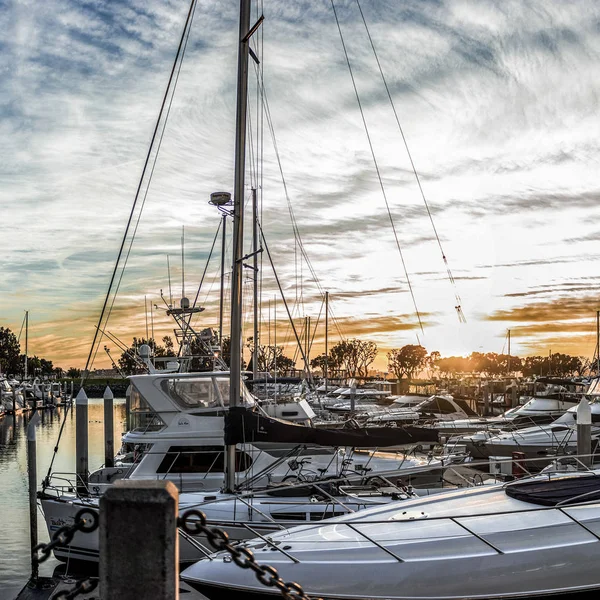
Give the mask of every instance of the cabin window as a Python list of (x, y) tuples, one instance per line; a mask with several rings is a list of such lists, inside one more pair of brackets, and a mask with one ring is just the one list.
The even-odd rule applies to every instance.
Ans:
[[(223, 446), (171, 446), (157, 469), (157, 473), (198, 473), (223, 472), (225, 464), (225, 452)], [(236, 449), (235, 472), (244, 471), (250, 468), (252, 461), (251, 455)]]
[[(215, 381), (217, 389), (220, 395), (221, 400), (224, 406), (229, 406), (230, 396), (230, 381), (228, 377), (217, 377)], [(253, 398), (243, 382), (241, 384), (242, 406), (253, 406), (255, 403)]]
[(134, 431), (157, 431), (162, 429), (166, 425), (160, 417), (152, 408), (136, 388), (132, 384), (130, 399), (130, 415), (131, 429)]
[(171, 399), (179, 406), (184, 409), (211, 408), (219, 408), (222, 406), (219, 399), (219, 395), (211, 377), (194, 378), (175, 378), (162, 379), (161, 386)]

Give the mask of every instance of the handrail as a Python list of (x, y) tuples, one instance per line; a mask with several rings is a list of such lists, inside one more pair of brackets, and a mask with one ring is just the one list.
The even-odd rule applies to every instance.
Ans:
[(389, 549), (384, 546), (371, 538), (352, 524), (350, 523), (343, 523), (357, 533), (379, 548), (393, 557), (400, 563), (406, 562)]

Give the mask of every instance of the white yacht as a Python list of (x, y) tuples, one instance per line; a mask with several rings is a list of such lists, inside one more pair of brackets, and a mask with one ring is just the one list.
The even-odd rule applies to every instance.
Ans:
[[(382, 599), (397, 600), (546, 598), (555, 595), (587, 593), (597, 595), (600, 590), (600, 470), (572, 474), (554, 473), (511, 483), (465, 489), (422, 499), (413, 499), (273, 534), (268, 541), (258, 539), (245, 544), (259, 562), (273, 567), (284, 581), (296, 581), (308, 596), (334, 600)], [(227, 553), (221, 552), (197, 563), (182, 573), (182, 579), (213, 600), (233, 597), (253, 600), (275, 598), (278, 592), (261, 584), (249, 569), (240, 569)]]
[[(64, 474), (50, 476), (39, 496), (50, 536), (60, 526), (71, 522), (82, 506), (97, 512), (101, 494), (119, 478), (171, 480), (179, 489), (181, 508), (209, 503), (207, 510), (213, 523), (225, 527), (234, 539), (254, 537), (254, 528), (267, 533), (302, 520), (310, 521), (361, 509), (402, 496), (405, 485), (420, 482), (424, 484), (440, 478), (440, 472), (431, 468), (441, 465), (440, 461), (372, 451), (355, 452), (350, 448), (325, 447), (315, 444), (252, 441), (236, 444), (235, 493), (220, 493), (225, 477), (225, 447), (228, 425), (230, 376), (225, 372), (185, 373), (159, 373), (131, 376), (130, 409), (131, 430), (123, 436), (124, 445), (131, 453), (122, 456), (122, 463), (100, 469), (90, 474), (88, 493), (82, 497), (74, 493), (75, 482), (63, 480)], [(55, 548), (55, 556), (62, 560), (98, 560), (97, 536), (76, 535), (69, 546)], [(260, 413), (252, 413), (258, 424), (258, 436), (269, 423), (289, 428), (301, 435), (315, 435), (320, 440), (329, 435), (326, 431), (280, 422)], [(332, 481), (320, 483), (324, 478), (340, 478), (346, 486), (352, 481), (364, 482), (383, 473), (385, 491), (370, 485), (349, 491), (328, 487)], [(182, 540), (181, 560), (195, 560), (203, 554), (196, 541), (186, 539)], [(241, 388), (244, 408), (254, 407), (255, 401), (242, 383)], [(331, 434), (341, 440), (361, 435), (355, 432), (336, 431)], [(265, 490), (265, 486), (285, 482), (289, 485)], [(385, 433), (402, 436), (401, 429)]]
[[(487, 458), (491, 456), (511, 456), (513, 452), (523, 452), (527, 458), (538, 458), (560, 454), (575, 454), (577, 446), (577, 427), (576, 420), (577, 406), (570, 408), (560, 417), (548, 425), (536, 425), (512, 431), (497, 432), (491, 431), (480, 431), (471, 435), (465, 435), (458, 438), (458, 442), (464, 444), (474, 458)], [(592, 444), (597, 444), (600, 433), (600, 402), (594, 402), (590, 404), (592, 415)]]

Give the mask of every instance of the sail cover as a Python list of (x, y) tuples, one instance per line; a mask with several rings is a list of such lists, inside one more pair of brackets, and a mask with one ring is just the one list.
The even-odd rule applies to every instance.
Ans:
[(408, 444), (427, 443), (436, 443), (438, 439), (438, 429), (413, 426), (397, 427), (376, 427), (352, 429), (324, 429), (298, 425), (282, 420), (270, 417), (248, 408), (236, 406), (230, 408), (225, 417), (225, 444), (230, 445), (240, 443), (265, 442), (278, 442), (300, 444), (313, 444), (334, 447), (348, 446), (366, 448), (374, 448)]
[(506, 487), (505, 491), (508, 496), (518, 500), (544, 506), (555, 506), (563, 503), (596, 501), (600, 499), (600, 477), (596, 474), (583, 476), (527, 481), (519, 483), (512, 483)]

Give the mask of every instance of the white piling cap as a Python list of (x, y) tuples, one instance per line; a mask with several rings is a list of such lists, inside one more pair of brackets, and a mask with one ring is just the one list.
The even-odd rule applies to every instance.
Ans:
[(88, 398), (85, 392), (83, 386), (79, 391), (76, 397), (76, 405), (88, 405)]
[(107, 385), (104, 391), (103, 398), (103, 399), (108, 400), (113, 400), (114, 398), (114, 396), (110, 386)]
[(28, 441), (36, 441), (36, 427), (40, 419), (40, 414), (36, 411), (34, 415), (31, 419), (28, 425), (27, 432), (27, 437)]
[(592, 421), (592, 414), (591, 407), (589, 403), (586, 398), (582, 398), (577, 408), (577, 425), (591, 425)]

